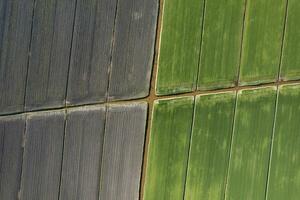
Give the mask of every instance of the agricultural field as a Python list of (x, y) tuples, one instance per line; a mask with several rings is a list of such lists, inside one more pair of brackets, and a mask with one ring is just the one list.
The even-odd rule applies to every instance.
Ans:
[(297, 199), (299, 195), (300, 178), (299, 174), (300, 162), (298, 157), (299, 149), (300, 84), (294, 84), (275, 87), (265, 87), (241, 90), (237, 92), (224, 92), (186, 97), (176, 97), (164, 100), (158, 100), (154, 103), (154, 107), (150, 138), (144, 200), (161, 199), (260, 199)]
[(300, 28), (298, 24), (300, 3), (296, 0), (121, 0), (0, 0), (0, 200), (212, 200), (299, 200), (300, 194)]

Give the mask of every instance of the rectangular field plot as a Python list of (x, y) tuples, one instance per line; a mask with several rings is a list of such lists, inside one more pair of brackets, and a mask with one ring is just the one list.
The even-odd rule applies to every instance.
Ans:
[(188, 157), (189, 145), (192, 123), (194, 99), (193, 97), (182, 97), (184, 98), (179, 98), (155, 101), (154, 106), (153, 119), (151, 129), (150, 143), (148, 153), (148, 162), (144, 195), (144, 200), (170, 199), (175, 200), (182, 200), (184, 193), (184, 189)]
[(158, 95), (162, 95), (186, 92), (192, 91), (196, 89), (196, 81), (197, 77), (200, 48), (202, 25), (204, 0), (165, 0), (163, 8), (162, 27), (161, 39), (159, 56), (158, 73), (157, 79), (156, 92)]
[(100, 186), (100, 199), (108, 199), (137, 200), (139, 196), (140, 181), (143, 156), (143, 151), (145, 135), (147, 107), (147, 103), (131, 103), (133, 104), (115, 105), (108, 106), (107, 110), (106, 125), (104, 137), (103, 153)]
[(300, 79), (300, 39), (299, 34), (300, 36), (300, 28), (299, 24), (300, 12), (299, 13), (300, 8), (300, 4), (298, 0), (289, 0), (288, 3), (287, 15), (285, 35), (283, 47), (282, 62), (280, 78), (284, 80), (289, 80)]
[(286, 0), (268, 0), (260, 1), (248, 0), (247, 3), (245, 21), (245, 26), (243, 35), (242, 56), (239, 79), (239, 83), (242, 85), (250, 85), (277, 81), (278, 76), (282, 43), (286, 6)]
[(269, 157), (274, 120), (276, 96), (276, 87), (266, 87), (268, 88), (249, 90), (243, 90), (238, 93), (237, 102), (237, 108), (235, 118), (231, 152), (227, 182), (226, 199), (264, 200), (265, 196), (265, 189), (268, 171)]
[(105, 106), (98, 106), (98, 107), (70, 109), (67, 114), (65, 132), (63, 160), (61, 176), (60, 197), (61, 200), (85, 199), (94, 200), (99, 200), (100, 178), (104, 132), (105, 116)]
[(0, 150), (1, 148), (0, 155), (0, 199), (18, 199), (18, 195), (20, 187), (21, 173), (22, 169), (23, 147), (23, 139), (25, 128), (25, 119), (24, 115), (18, 115), (16, 116), (0, 117)]
[(277, 111), (275, 130), (274, 135), (272, 155), (271, 160), (270, 175), (267, 200), (276, 200), (289, 199), (291, 200), (298, 199), (300, 195), (300, 159), (299, 155), (300, 151), (300, 133), (299, 129), (300, 115), (300, 84), (296, 85), (291, 85), (281, 86), (279, 89), (279, 93)]
[(242, 36), (243, 18), (245, 10), (245, 0), (236, 1), (236, 0), (223, 1), (213, 0), (208, 0), (205, 4), (205, 8), (204, 23), (200, 61), (199, 68), (198, 81), (197, 86), (198, 90), (204, 90), (231, 87), (236, 84), (238, 77), (238, 69), (240, 61), (240, 52)]
[(236, 92), (225, 93), (199, 96), (196, 97), (194, 121), (193, 129), (191, 139), (190, 155), (189, 159), (185, 195), (185, 199), (189, 200), (196, 199), (204, 199), (209, 200), (222, 199), (224, 193), (230, 147), (232, 130), (234, 115)]

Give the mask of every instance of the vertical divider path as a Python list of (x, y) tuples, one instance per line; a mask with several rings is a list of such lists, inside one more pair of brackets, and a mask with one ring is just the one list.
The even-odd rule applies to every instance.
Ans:
[[(284, 59), (285, 42), (287, 39), (287, 22), (288, 18), (289, 4), (289, 0), (286, 0), (286, 5), (285, 9), (284, 22), (282, 34), (282, 39), (281, 48), (280, 53), (281, 51), (278, 69), (277, 81), (280, 81), (282, 78), (282, 69), (284, 64), (287, 64), (283, 62), (287, 60)], [(292, 67), (290, 66), (288, 65), (288, 67)]]
[(243, 19), (243, 23), (241, 33), (240, 50), (239, 58), (239, 62), (237, 70), (237, 75), (236, 73), (237, 79), (235, 85), (237, 87), (239, 86), (240, 78), (240, 72), (242, 60), (243, 50), (244, 34), (246, 22), (247, 8), (247, 4), (249, 0), (245, 0), (244, 3), (244, 8)]
[(28, 52), (26, 66), (26, 75), (25, 79), (24, 88), (25, 92), (24, 90), (23, 103), (23, 111), (27, 111), (25, 109), (26, 98), (27, 88), (28, 79), (29, 75), (29, 69), (31, 54), (32, 44), (33, 30), (34, 18), (35, 14), (36, 2), (38, 0), (32, 0), (33, 2), (33, 7), (31, 15), (31, 23), (30, 38), (28, 46)]
[(232, 156), (232, 153), (233, 149), (232, 151), (233, 145), (232, 147), (234, 135), (235, 130), (236, 118), (238, 96), (238, 92), (236, 90), (235, 95), (235, 101), (233, 117), (233, 121), (231, 130), (230, 147), (229, 153), (227, 161), (227, 171), (225, 177), (225, 183), (223, 197), (223, 198), (221, 199), (226, 200), (226, 195), (228, 187), (228, 181), (230, 165), (230, 161)]
[(101, 161), (100, 159), (101, 163), (100, 170), (99, 176), (100, 174), (99, 183), (99, 188), (98, 195), (98, 199), (100, 199), (102, 183), (103, 173), (102, 174), (103, 170), (103, 158), (105, 142), (105, 138), (107, 129), (108, 113), (108, 106), (106, 105), (104, 109), (105, 109), (104, 113), (104, 117), (103, 132), (103, 137), (101, 153)]
[(146, 132), (144, 144), (143, 159), (141, 175), (140, 186), (140, 191), (139, 200), (143, 200), (144, 195), (145, 183), (146, 174), (148, 158), (148, 152), (149, 148), (151, 125), (152, 127), (153, 109), (154, 101), (156, 98), (156, 84), (157, 80), (158, 64), (159, 52), (161, 40), (161, 30), (163, 21), (163, 17), (164, 1), (166, 0), (158, 0), (158, 3), (156, 29), (155, 42), (153, 54), (152, 69), (150, 79), (149, 94), (147, 98), (148, 108), (147, 115)]
[(205, 18), (206, 6), (206, 1), (208, 0), (203, 0), (203, 7), (201, 26), (201, 38), (199, 44), (199, 49), (200, 47), (199, 51), (197, 69), (197, 75), (196, 80), (195, 84), (196, 82), (196, 87), (195, 89), (197, 90), (199, 86), (198, 84), (200, 76), (200, 68), (201, 58), (203, 42), (204, 26), (205, 20), (204, 22)]
[(271, 138), (270, 149), (269, 158), (268, 167), (268, 171), (266, 183), (265, 194), (265, 200), (269, 199), (268, 198), (268, 194), (269, 188), (268, 190), (270, 178), (270, 171), (271, 167), (272, 157), (274, 142), (275, 131), (277, 116), (278, 105), (279, 93), (279, 86), (277, 86), (276, 98), (274, 114), (272, 134)]
[(113, 51), (115, 43), (115, 37), (116, 25), (116, 21), (118, 12), (118, 8), (119, 2), (121, 0), (116, 0), (115, 14), (114, 17), (113, 26), (112, 39), (111, 37), (110, 52), (109, 63), (108, 67), (107, 74), (108, 79), (107, 84), (105, 96), (105, 101), (108, 102), (109, 98), (109, 90), (111, 82), (111, 76), (113, 56)]
[(71, 59), (72, 53), (73, 43), (75, 28), (75, 21), (77, 12), (78, 0), (75, 0), (74, 14), (72, 19), (73, 19), (72, 31), (71, 36), (71, 41), (69, 53), (68, 58), (68, 62), (67, 77), (65, 90), (64, 107), (67, 107), (68, 104), (67, 103), (68, 86), (69, 82), (70, 71)]
[(64, 160), (65, 143), (66, 135), (66, 129), (68, 121), (67, 118), (67, 114), (68, 116), (67, 110), (63, 111), (65, 112), (64, 130), (63, 141), (63, 146), (62, 150), (61, 163), (60, 175), (59, 184), (59, 189), (58, 196), (57, 200), (60, 200), (61, 192), (62, 181), (63, 165), (65, 161)]
[[(269, 187), (270, 175), (271, 165), (272, 161), (272, 157), (274, 142), (275, 130), (277, 117), (278, 103), (280, 90), (279, 92), (279, 86), (277, 85), (276, 101), (275, 106), (274, 120), (272, 134), (271, 140), (270, 151), (268, 167), (268, 172), (266, 184), (265, 193), (265, 200), (269, 199), (268, 198)], [(286, 0), (286, 6), (284, 22), (283, 30), (282, 34), (282, 38), (281, 51), (279, 63), (279, 68), (277, 77), (277, 81), (280, 81), (281, 77), (281, 73), (283, 61), (284, 42), (285, 42), (286, 38), (285, 39), (287, 22), (288, 10), (289, 0)]]
[(196, 99), (198, 98), (194, 97), (194, 101), (193, 106), (194, 104), (193, 110), (193, 114), (191, 124), (192, 122), (191, 126), (189, 142), (188, 147), (189, 147), (188, 150), (187, 158), (186, 163), (187, 161), (186, 166), (186, 171), (184, 184), (183, 193), (183, 200), (187, 199), (186, 198), (186, 191), (188, 175), (189, 165), (190, 163), (191, 145), (192, 147), (191, 142), (192, 144), (193, 131), (195, 124), (196, 107), (196, 102), (197, 104)]

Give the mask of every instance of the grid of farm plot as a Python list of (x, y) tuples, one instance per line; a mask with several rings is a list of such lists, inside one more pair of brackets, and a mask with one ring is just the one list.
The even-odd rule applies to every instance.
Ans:
[(246, 0), (239, 1), (235, 0), (222, 1), (212, 0), (164, 0), (162, 12), (162, 23), (158, 60), (158, 72), (156, 88), (157, 95), (164, 95), (182, 93), (200, 90), (209, 90), (239, 86), (263, 84), (286, 80), (300, 79), (300, 59), (298, 55), (300, 51), (299, 27), (296, 22), (299, 17), (299, 2), (295, 0), (266, 0), (262, 1)]
[(50, 1), (34, 0), (18, 1), (2, 0), (0, 4), (0, 189), (0, 199), (43, 199), (67, 199), (176, 200), (216, 199), (235, 200), (297, 200), (300, 195), (300, 147), (299, 127), (300, 103), (300, 27), (298, 23), (300, 4), (297, 0), (228, 0), (224, 1), (210, 0), (54, 0)]
[(0, 7), (0, 115), (66, 107), (107, 102), (119, 100), (142, 98), (147, 96), (149, 92), (150, 80), (153, 58), (156, 25), (158, 12), (158, 0), (141, 1), (137, 0), (51, 0), (47, 1), (41, 0), (31, 0), (21, 1), (1, 0)]
[(139, 192), (147, 112), (147, 103), (134, 103), (122, 105), (98, 106), (92, 106), (51, 111), (47, 111), (0, 117), (0, 200), (26, 199), (30, 200), (34, 199), (49, 200), (60, 199), (64, 200), (85, 199), (138, 199)]
[(299, 152), (300, 140), (299, 132), (300, 94), (300, 84), (294, 84), (275, 87), (263, 87), (255, 89), (215, 93), (195, 96), (164, 99), (155, 101), (151, 129), (144, 195), (145, 200), (165, 199), (180, 200), (204, 199), (208, 200), (219, 199), (279, 199), (297, 199), (300, 194), (299, 190), (300, 184), (299, 170), (300, 166)]

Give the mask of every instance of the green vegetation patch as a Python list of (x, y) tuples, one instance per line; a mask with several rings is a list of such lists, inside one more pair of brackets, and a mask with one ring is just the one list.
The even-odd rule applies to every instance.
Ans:
[(234, 129), (231, 154), (227, 184), (226, 199), (235, 200), (265, 200), (265, 191), (268, 171), (269, 157), (274, 120), (276, 96), (276, 87), (268, 87), (263, 89), (245, 90), (239, 91), (238, 95)]
[(144, 200), (162, 200), (166, 199), (175, 200), (182, 200), (184, 192), (189, 146), (192, 124), (194, 101), (194, 97), (187, 97), (183, 98), (180, 98), (156, 101), (154, 105), (153, 120), (152, 122), (147, 170), (145, 187)]
[(196, 100), (194, 122), (191, 140), (190, 157), (189, 159), (187, 180), (185, 194), (185, 199), (189, 200), (198, 199), (213, 200), (222, 199), (224, 195), (226, 176), (227, 172), (232, 130), (234, 115), (236, 92), (228, 92), (230, 93), (213, 94), (201, 96), (197, 96)]
[(281, 49), (283, 37), (283, 33), (286, 7), (286, 0), (248, 0), (246, 9), (245, 26), (243, 38), (243, 42), (242, 57), (240, 71), (240, 84), (243, 85), (264, 83), (277, 81), (278, 75), (281, 52)]
[(198, 67), (200, 48), (202, 24), (203, 8), (203, 0), (164, 0), (162, 24), (161, 42), (160, 47), (156, 92), (158, 95), (162, 95), (186, 92), (192, 91), (196, 89), (196, 83)]
[(240, 54), (242, 34), (243, 20), (245, 5), (245, 0), (229, 0), (225, 1), (213, 0), (208, 0), (205, 4), (204, 29), (203, 32), (199, 71), (198, 80), (198, 89), (203, 90), (220, 88), (231, 87), (235, 85), (238, 78), (238, 71), (240, 60)]
[(280, 200), (287, 199), (292, 200), (299, 199), (300, 195), (300, 155), (299, 157), (300, 149), (300, 136), (299, 132), (300, 112), (300, 84), (296, 85), (288, 85), (280, 87), (279, 92), (277, 111), (275, 130), (270, 172), (270, 176), (268, 194), (268, 200)]
[(284, 44), (282, 62), (281, 75), (281, 79), (287, 80), (300, 79), (300, 55), (299, 57), (300, 51), (300, 28), (299, 24), (300, 14), (299, 9), (300, 11), (300, 4), (299, 0), (289, 0), (288, 5), (287, 17)]

